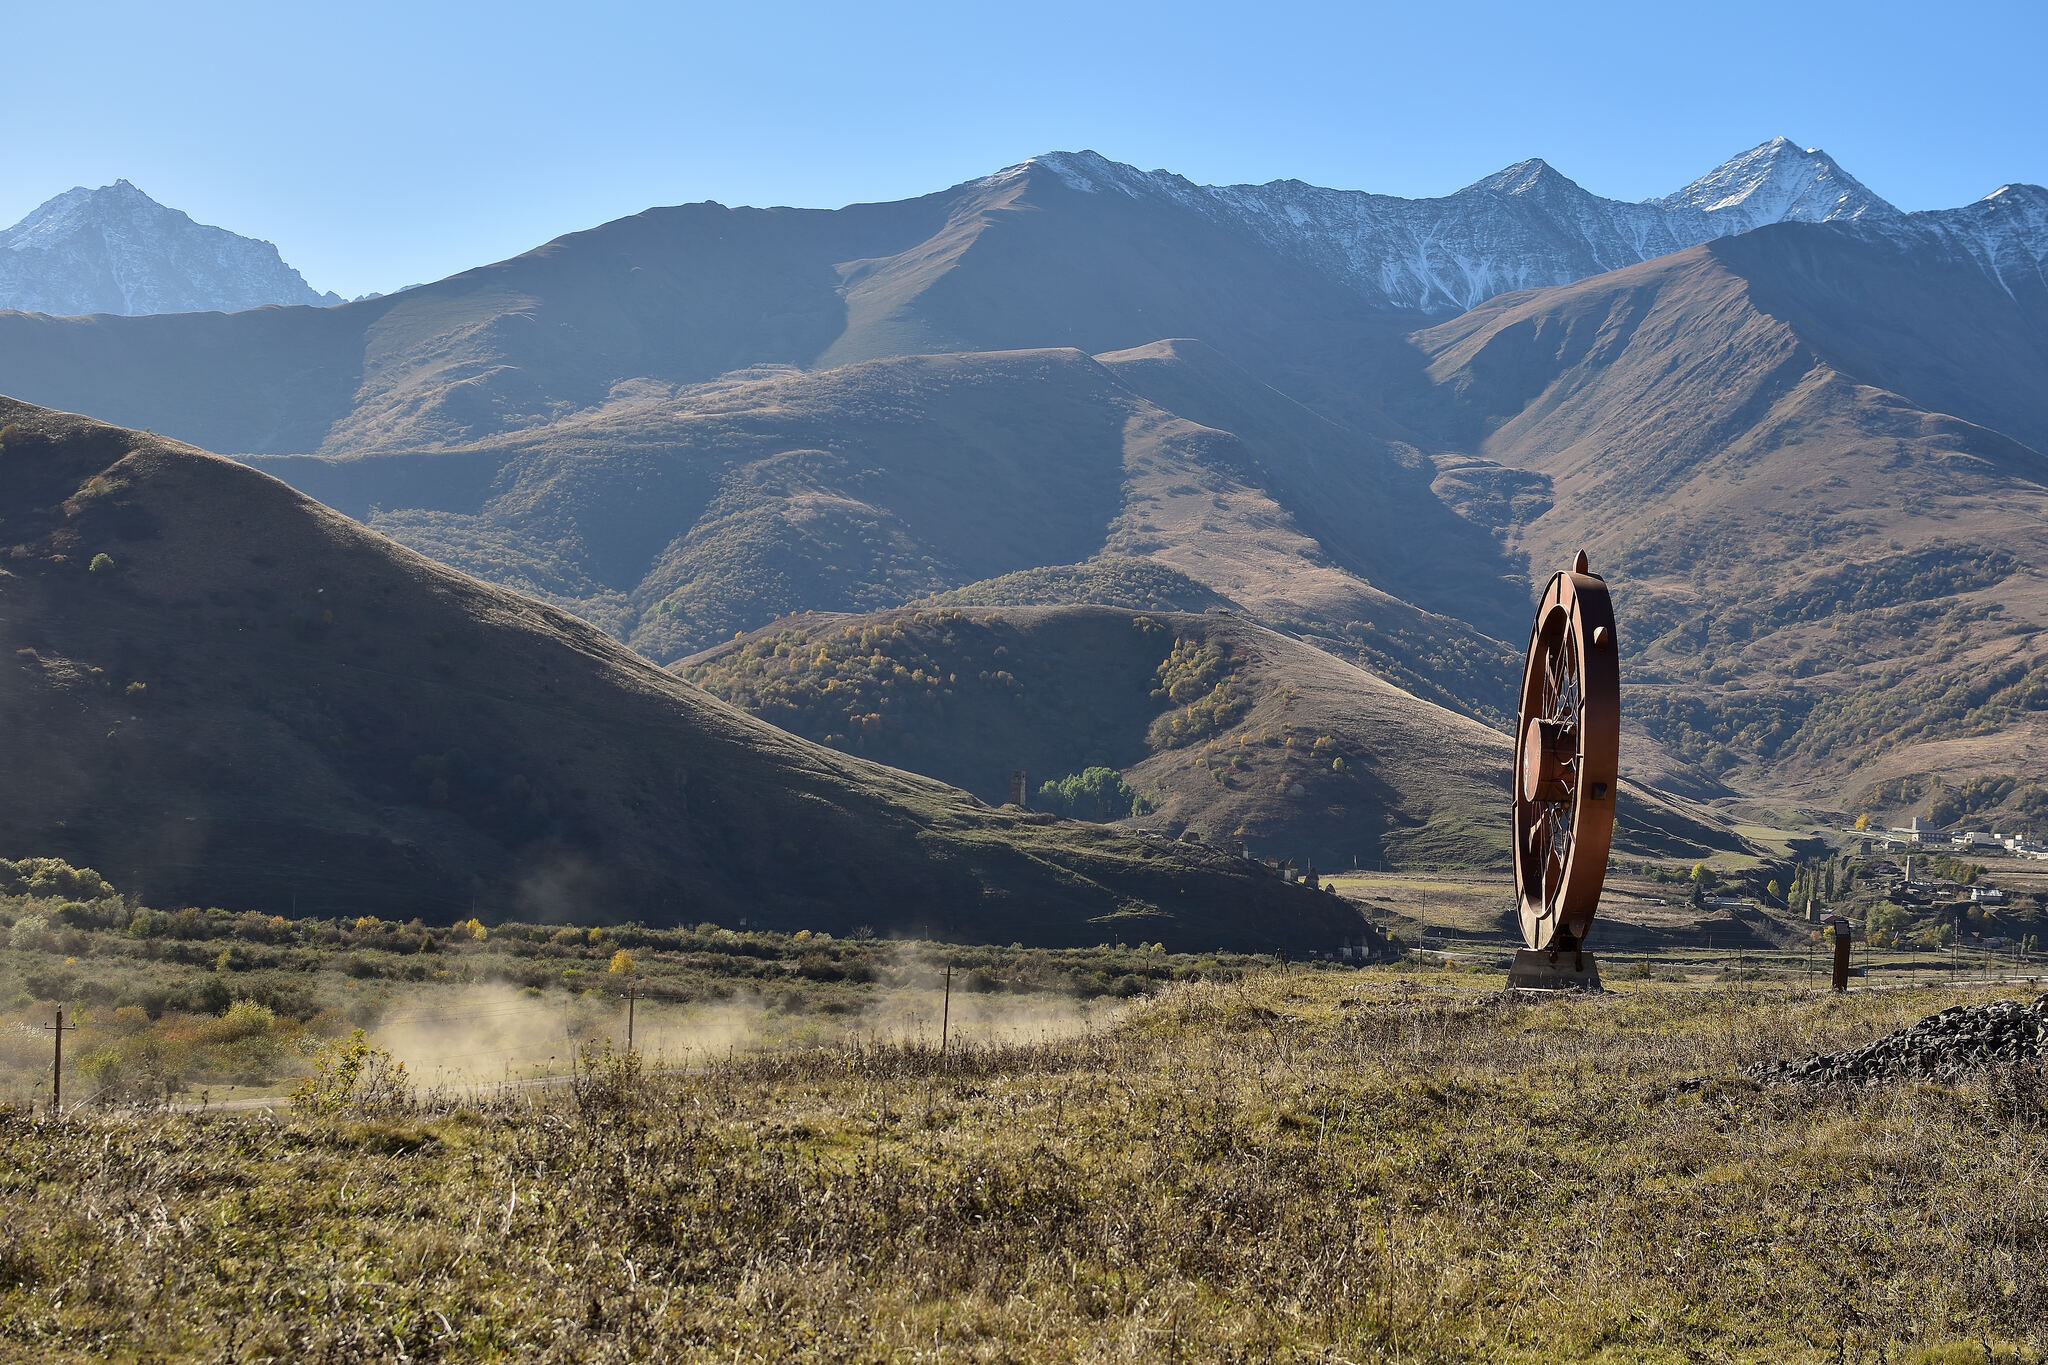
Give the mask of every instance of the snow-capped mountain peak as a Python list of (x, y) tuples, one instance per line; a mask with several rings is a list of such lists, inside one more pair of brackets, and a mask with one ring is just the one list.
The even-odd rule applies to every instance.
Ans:
[(1693, 210), (1728, 223), (1716, 236), (1782, 221), (1820, 222), (1869, 217), (1897, 217), (1900, 210), (1869, 190), (1819, 148), (1804, 148), (1782, 136), (1742, 153), (1670, 195), (1644, 202), (1670, 211)]
[(1560, 191), (1585, 193), (1580, 187), (1541, 158), (1530, 158), (1505, 168), (1473, 183), (1458, 193), (1485, 192), (1523, 196)]
[(2002, 186), (1983, 197), (1978, 203), (2001, 207), (2016, 212), (2040, 214), (2048, 211), (2048, 188), (2026, 183), (2014, 183)]
[(196, 222), (184, 213), (158, 203), (124, 178), (96, 189), (77, 187), (51, 198), (0, 235), (0, 308), (65, 315), (92, 313), (140, 314), (197, 311), (232, 311), (274, 304), (334, 304), (339, 296), (316, 292), (281, 259), (274, 245)]

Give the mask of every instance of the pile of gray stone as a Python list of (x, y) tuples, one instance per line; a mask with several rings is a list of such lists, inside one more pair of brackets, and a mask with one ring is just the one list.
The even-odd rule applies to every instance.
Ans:
[(1760, 1063), (1743, 1069), (1744, 1075), (1767, 1084), (1820, 1086), (1863, 1085), (1912, 1080), (1947, 1082), (1987, 1069), (2024, 1066), (2039, 1067), (2048, 1062), (2048, 994), (2029, 1005), (2014, 1001), (1951, 1007), (1861, 1047), (1832, 1054), (1818, 1054), (1783, 1062)]

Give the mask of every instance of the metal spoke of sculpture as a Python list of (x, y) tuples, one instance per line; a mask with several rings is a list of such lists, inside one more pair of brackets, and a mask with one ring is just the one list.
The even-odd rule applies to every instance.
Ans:
[[(1553, 575), (1543, 595), (1531, 634), (1519, 709), (1514, 780), (1515, 883), (1526, 951), (1519, 955), (1509, 984), (1528, 984), (1535, 980), (1598, 987), (1597, 968), (1589, 974), (1582, 948), (1603, 887), (1614, 820), (1619, 738), (1618, 643), (1606, 581), (1590, 572), (1586, 555), (1580, 551), (1571, 570)], [(1572, 954), (1569, 966), (1559, 963), (1560, 953)]]

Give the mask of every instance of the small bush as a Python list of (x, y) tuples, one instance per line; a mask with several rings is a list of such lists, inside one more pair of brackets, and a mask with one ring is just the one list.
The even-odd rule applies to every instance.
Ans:
[(369, 1045), (362, 1028), (356, 1028), (346, 1037), (322, 1045), (312, 1054), (313, 1070), (291, 1093), (290, 1102), (294, 1112), (310, 1115), (333, 1115), (346, 1112), (365, 1116), (401, 1112), (411, 1104), (412, 1086), (403, 1063), (395, 1060), (389, 1051)]

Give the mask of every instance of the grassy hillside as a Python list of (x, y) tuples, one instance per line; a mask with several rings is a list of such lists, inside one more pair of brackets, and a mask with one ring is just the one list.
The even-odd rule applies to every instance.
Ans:
[(1357, 917), (1333, 900), (1283, 886), (1219, 852), (985, 807), (952, 789), (815, 746), (719, 704), (563, 613), (460, 576), (402, 549), (250, 469), (162, 440), (10, 402), (0, 405), (0, 645), (0, 706), (16, 728), (0, 810), (0, 846), (88, 863), (157, 905), (196, 902), (276, 912), (507, 916), (538, 911), (588, 921), (737, 922), (846, 931), (857, 925), (1004, 942), (1093, 943), (1115, 938), (1201, 945), (1341, 941)]
[[(855, 617), (795, 617), (677, 665), (683, 675), (758, 716), (827, 745), (940, 778), (994, 802), (1005, 799), (1012, 770), (1026, 770), (1032, 787), (1097, 766), (1119, 770), (1135, 801), (1130, 823), (1320, 864), (1504, 866), (1509, 854), (1505, 814), (1511, 743), (1482, 725), (1406, 694), (1376, 676), (1235, 615), (1028, 607), (903, 609)], [(1664, 856), (1699, 857), (1740, 842), (1711, 819), (1633, 791), (1623, 806), (1621, 846)]]
[(1924, 989), (1835, 997), (1754, 986), (1697, 991), (1645, 981), (1599, 1001), (1506, 1002), (1473, 994), (1456, 975), (1294, 971), (1166, 990), (1100, 1029), (955, 1050), (858, 1038), (825, 1048), (714, 1055), (686, 1071), (659, 1075), (600, 1049), (575, 1085), (441, 1094), (328, 1085), (298, 1114), (78, 1115), (57, 1123), (0, 1110), (0, 1223), (7, 1227), (0, 1311), (8, 1348), (53, 1365), (103, 1359), (111, 1339), (158, 1359), (561, 1356), (814, 1361), (1485, 1359), (1781, 1362), (2030, 1360), (2047, 1305), (2031, 1264), (2048, 1197), (2035, 1174), (2048, 1155), (2038, 1080), (1994, 1073), (1941, 1084), (1800, 1091), (1738, 1079), (1739, 1066), (1858, 1044), (1984, 991)]

